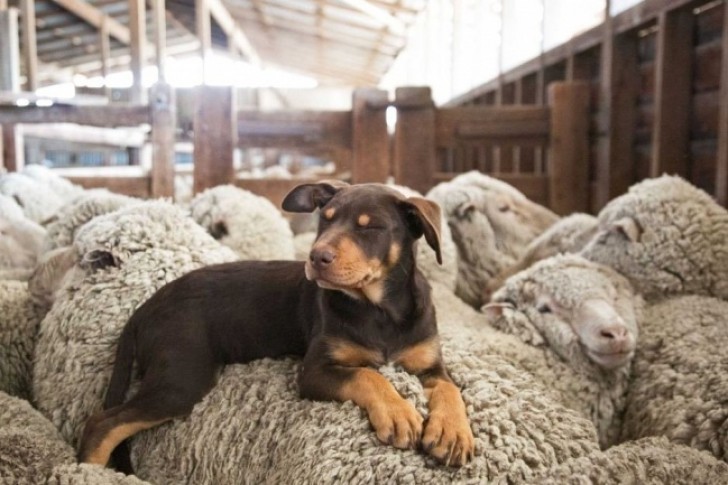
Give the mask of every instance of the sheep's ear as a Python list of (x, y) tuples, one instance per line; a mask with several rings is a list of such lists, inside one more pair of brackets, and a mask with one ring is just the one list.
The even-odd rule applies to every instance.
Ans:
[(315, 184), (305, 184), (295, 187), (285, 198), (282, 203), (282, 209), (289, 212), (313, 212), (316, 208), (320, 208), (327, 204), (336, 193), (344, 187), (349, 186), (345, 182), (339, 181), (325, 181)]
[(441, 211), (439, 205), (432, 201), (418, 197), (411, 197), (401, 201), (406, 214), (406, 220), (410, 230), (415, 238), (419, 238), (424, 234), (426, 242), (435, 252), (438, 263), (442, 265), (441, 244)]
[(492, 322), (496, 320), (501, 317), (506, 309), (511, 309), (511, 310), (515, 308), (513, 304), (508, 302), (492, 302), (494, 303), (489, 303), (481, 307), (481, 311), (486, 317), (489, 322)]
[(111, 252), (103, 250), (93, 250), (86, 253), (81, 260), (80, 265), (83, 269), (92, 272), (110, 267), (120, 267), (120, 262)]
[(462, 219), (469, 218), (471, 214), (475, 212), (476, 208), (473, 202), (465, 202), (455, 207), (455, 214), (457, 217)]
[(24, 205), (21, 199), (17, 194), (13, 194), (12, 197), (18, 205), (19, 206), (24, 209)]
[(621, 235), (631, 242), (637, 242), (640, 240), (642, 229), (634, 218), (630, 217), (624, 217), (612, 223), (609, 230)]
[(219, 240), (228, 235), (229, 233), (227, 225), (224, 221), (220, 221), (213, 223), (209, 230), (210, 235), (215, 239)]

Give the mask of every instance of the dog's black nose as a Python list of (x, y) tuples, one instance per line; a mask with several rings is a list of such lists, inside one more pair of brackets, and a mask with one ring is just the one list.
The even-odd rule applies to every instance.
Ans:
[(334, 252), (327, 248), (316, 248), (311, 251), (310, 255), (310, 259), (313, 264), (317, 266), (327, 266), (334, 261), (336, 256)]

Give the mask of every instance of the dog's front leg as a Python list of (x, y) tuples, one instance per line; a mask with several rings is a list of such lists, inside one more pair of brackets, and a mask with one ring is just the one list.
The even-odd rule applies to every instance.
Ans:
[(323, 341), (311, 346), (304, 359), (304, 364), (299, 379), (299, 389), (302, 397), (318, 400), (332, 400), (345, 401), (350, 400), (367, 411), (369, 419), (379, 440), (401, 449), (414, 448), (419, 444), (422, 432), (423, 417), (410, 402), (404, 399), (387, 379), (375, 370), (368, 367), (342, 365), (331, 358), (326, 352), (326, 347)]
[(417, 344), (402, 352), (396, 361), (408, 371), (418, 376), (423, 385), (428, 401), (429, 414), (422, 439), (422, 446), (427, 452), (447, 465), (460, 466), (471, 460), (474, 452), (474, 439), (460, 391), (450, 378), (443, 362), (438, 338), (434, 337)]

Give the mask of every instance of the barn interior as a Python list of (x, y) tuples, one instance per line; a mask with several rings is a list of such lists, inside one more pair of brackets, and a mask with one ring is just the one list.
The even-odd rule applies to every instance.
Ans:
[[(221, 383), (191, 415), (146, 431), (151, 420), (132, 423), (135, 437), (115, 427), (98, 449), (126, 443), (137, 478), (148, 483), (728, 483), (728, 388), (723, 350), (728, 341), (728, 29), (728, 0), (0, 0), (0, 346), (0, 433), (13, 437), (0, 447), (0, 475), (15, 483), (127, 483), (104, 468), (78, 464), (83, 425), (102, 405), (119, 333), (133, 312), (159, 288), (194, 269), (235, 259), (314, 261), (318, 217), (282, 210), (287, 196), (304, 184), (387, 184), (409, 199), (423, 197), (439, 205), (436, 245), (425, 221), (417, 231), (416, 263), (431, 286), (445, 360), (455, 361), (453, 374), (472, 425), (475, 455), (455, 436), (445, 459), (423, 446), (388, 448), (354, 407), (319, 407), (296, 396), (297, 359), (236, 365), (222, 372)], [(59, 455), (20, 451), (46, 449), (18, 429), (16, 404), (58, 437)], [(381, 371), (427, 417), (430, 392), (400, 370)], [(376, 367), (359, 345), (357, 367)], [(91, 296), (111, 302), (96, 315)], [(664, 343), (687, 338), (686, 351)], [(227, 430), (228, 419), (244, 431)], [(246, 412), (256, 417), (246, 429)]]

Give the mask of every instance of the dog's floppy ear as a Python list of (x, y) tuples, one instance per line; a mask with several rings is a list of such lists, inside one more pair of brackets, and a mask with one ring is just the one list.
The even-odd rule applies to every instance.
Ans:
[(441, 246), (441, 211), (439, 205), (432, 201), (418, 197), (411, 197), (401, 201), (406, 213), (406, 218), (408, 226), (415, 238), (419, 238), (424, 234), (426, 241), (431, 248), (435, 251), (438, 263), (442, 265)]
[(328, 180), (313, 184), (305, 184), (295, 187), (285, 198), (282, 203), (282, 209), (289, 212), (313, 212), (316, 208), (320, 208), (327, 204), (341, 188), (348, 186), (348, 184), (342, 181)]

